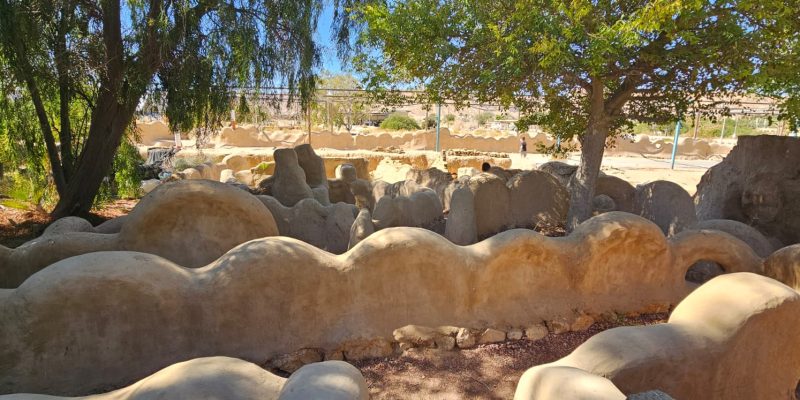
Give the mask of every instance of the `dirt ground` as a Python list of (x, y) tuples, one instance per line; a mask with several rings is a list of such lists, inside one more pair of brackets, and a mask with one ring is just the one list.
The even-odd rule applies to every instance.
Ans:
[(608, 329), (620, 326), (648, 325), (666, 322), (668, 314), (649, 314), (625, 317), (612, 321), (597, 322), (584, 332), (569, 332), (557, 335), (552, 333), (540, 340), (530, 341), (525, 339), (481, 346), (467, 350), (445, 351), (433, 349), (412, 349), (397, 357), (364, 361), (355, 363), (367, 380), (371, 400), (412, 399), (429, 400), (484, 399), (512, 399), (518, 381), (523, 373), (531, 367), (555, 361), (567, 355), (593, 335)]
[[(604, 173), (624, 179), (634, 186), (656, 180), (665, 180), (673, 182), (684, 188), (690, 195), (694, 195), (698, 183), (707, 170), (721, 161), (722, 157), (717, 156), (707, 159), (677, 159), (673, 167), (670, 159), (656, 158), (641, 156), (605, 156), (602, 163), (601, 169)], [(523, 159), (517, 154), (510, 154), (513, 168), (530, 169), (552, 160), (549, 156), (538, 154), (531, 154)], [(572, 154), (565, 159), (559, 160), (573, 165), (578, 165), (580, 161), (580, 154)]]
[[(0, 244), (7, 247), (14, 248), (40, 235), (51, 222), (51, 217), (45, 210), (37, 208), (19, 209), (0, 205)], [(129, 213), (139, 200), (117, 200), (107, 204), (100, 208), (93, 210), (90, 216), (90, 221), (96, 225), (104, 221)]]

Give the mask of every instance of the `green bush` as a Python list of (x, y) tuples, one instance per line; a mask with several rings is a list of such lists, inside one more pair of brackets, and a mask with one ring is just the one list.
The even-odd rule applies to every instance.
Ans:
[(3, 179), (0, 180), (0, 191), (6, 198), (0, 199), (0, 204), (7, 207), (22, 209), (28, 209), (36, 205), (44, 206), (49, 205), (58, 198), (52, 186), (47, 184), (47, 177), (43, 175), (38, 175), (24, 168), (21, 172), (16, 172), (6, 173)]
[(209, 157), (204, 154), (198, 154), (194, 156), (175, 158), (172, 161), (172, 165), (173, 171), (178, 172), (182, 171), (188, 168), (193, 168), (201, 164), (215, 161)]
[(436, 127), (437, 123), (437, 119), (435, 115), (430, 115), (423, 121), (423, 125), (425, 129), (433, 129)]
[(142, 176), (140, 167), (145, 161), (139, 154), (134, 144), (132, 143), (130, 138), (124, 138), (116, 152), (110, 174), (102, 183), (97, 195), (94, 200), (93, 206), (100, 208), (106, 204), (116, 199), (131, 199), (140, 197), (141, 193), (140, 186), (141, 186)]
[(478, 124), (478, 126), (482, 127), (486, 126), (488, 122), (494, 119), (494, 114), (490, 112), (483, 112), (476, 115), (475, 119)]
[(116, 183), (117, 196), (123, 198), (138, 198), (141, 194), (141, 186), (142, 176), (140, 167), (144, 162), (134, 144), (127, 140), (124, 140), (118, 149), (113, 163), (114, 179)]
[(410, 117), (403, 114), (396, 113), (390, 115), (380, 124), (380, 128), (390, 130), (417, 130), (421, 128), (416, 121)]

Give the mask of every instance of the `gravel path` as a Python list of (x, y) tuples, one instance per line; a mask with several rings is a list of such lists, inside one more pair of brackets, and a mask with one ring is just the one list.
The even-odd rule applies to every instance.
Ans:
[(668, 314), (650, 314), (638, 316), (623, 317), (613, 321), (597, 322), (586, 331), (551, 334), (540, 340), (530, 341), (525, 339), (481, 346), (467, 350), (444, 351), (433, 349), (412, 349), (396, 357), (370, 360), (355, 363), (365, 377), (369, 387), (371, 399), (424, 399), (428, 400), (485, 399), (512, 399), (519, 377), (530, 367), (555, 361), (567, 355), (592, 336), (607, 329), (622, 326), (645, 325), (667, 322)]

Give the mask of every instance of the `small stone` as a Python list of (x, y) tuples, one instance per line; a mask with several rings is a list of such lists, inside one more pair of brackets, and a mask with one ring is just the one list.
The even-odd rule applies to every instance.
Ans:
[(375, 358), (389, 357), (393, 352), (392, 344), (388, 340), (381, 338), (376, 338), (374, 339), (361, 339), (349, 341), (342, 345), (342, 350), (347, 361), (356, 361)]
[(488, 328), (481, 334), (478, 343), (481, 344), (494, 343), (503, 342), (506, 338), (505, 332), (496, 329)]
[(510, 340), (518, 340), (522, 339), (523, 335), (523, 331), (521, 329), (515, 328), (513, 329), (512, 329), (508, 332), (507, 337)]
[(270, 363), (272, 367), (289, 373), (293, 373), (301, 367), (307, 364), (323, 361), (323, 352), (318, 349), (302, 349), (291, 353), (279, 356), (273, 359)]
[(394, 340), (401, 343), (408, 343), (413, 344), (413, 347), (433, 347), (441, 337), (449, 337), (454, 335), (458, 332), (458, 328), (450, 326), (442, 326), (434, 328), (416, 325), (409, 325), (396, 329), (393, 333)]
[(646, 313), (666, 313), (670, 311), (671, 305), (668, 303), (653, 303), (646, 307), (645, 310)]
[(350, 183), (357, 179), (357, 170), (352, 164), (347, 163), (338, 165), (335, 170), (335, 175), (336, 179), (339, 179), (345, 182)]
[(225, 169), (221, 171), (219, 181), (222, 182), (226, 182), (231, 179), (235, 180), (234, 175), (234, 171), (230, 169)]
[(570, 324), (563, 318), (561, 318), (556, 320), (548, 321), (547, 324), (549, 331), (555, 334), (561, 334), (570, 331)]
[(625, 317), (630, 318), (637, 318), (641, 316), (641, 313), (639, 312), (633, 311), (631, 312), (627, 312), (625, 315)]
[(476, 343), (476, 335), (471, 331), (465, 328), (460, 328), (456, 336), (456, 342), (459, 348), (465, 349), (474, 347)]
[(675, 400), (667, 394), (663, 392), (658, 390), (653, 390), (655, 391), (651, 391), (635, 394), (628, 396), (627, 400)]
[(330, 351), (326, 352), (325, 357), (325, 361), (329, 361), (333, 360), (342, 361), (344, 360), (344, 356), (341, 350), (332, 350), (334, 351)]
[(594, 324), (595, 320), (592, 316), (585, 314), (581, 314), (583, 315), (578, 316), (575, 321), (571, 324), (570, 329), (572, 331), (584, 331), (590, 328)]
[(448, 336), (441, 336), (435, 339), (436, 349), (447, 350), (451, 350), (455, 347), (456, 341), (454, 337)]
[(547, 327), (543, 324), (537, 324), (530, 327), (526, 328), (525, 332), (527, 339), (533, 341), (542, 339), (548, 335), (548, 331)]

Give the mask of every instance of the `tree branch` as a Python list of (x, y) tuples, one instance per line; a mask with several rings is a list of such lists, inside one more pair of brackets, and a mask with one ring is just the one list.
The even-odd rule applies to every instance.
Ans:
[(7, 0), (0, 0), (0, 13), (2, 32), (1, 39), (7, 43), (4, 47), (7, 57), (11, 60), (17, 60), (10, 64), (16, 66), (13, 70), (16, 80), (24, 83), (31, 97), (37, 117), (44, 139), (57, 191), (61, 194), (66, 188), (66, 181), (52, 130), (38, 86), (33, 76), (33, 68), (28, 57), (28, 53), (22, 40), (17, 23), (19, 18), (14, 10)]

